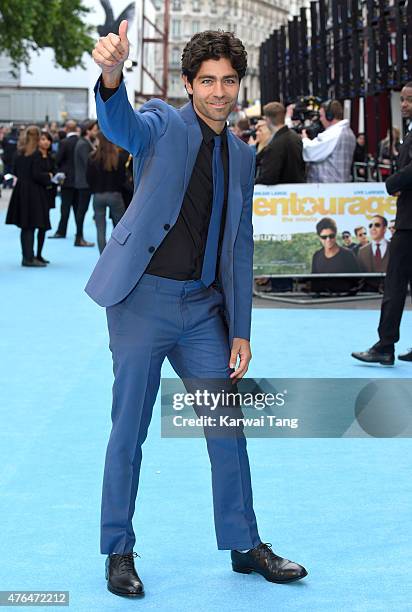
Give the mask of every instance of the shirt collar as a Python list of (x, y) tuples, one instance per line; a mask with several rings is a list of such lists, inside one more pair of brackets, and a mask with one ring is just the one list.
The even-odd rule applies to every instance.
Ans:
[(325, 131), (336, 129), (335, 130), (341, 129), (345, 127), (349, 126), (349, 122), (347, 119), (343, 119), (334, 124), (330, 125)]
[(222, 136), (222, 142), (226, 140), (227, 134), (227, 124), (224, 128), (220, 134), (217, 134), (209, 125), (205, 123), (199, 115), (195, 112), (195, 113), (201, 129), (203, 138), (203, 139), (207, 145), (213, 140), (215, 136)]

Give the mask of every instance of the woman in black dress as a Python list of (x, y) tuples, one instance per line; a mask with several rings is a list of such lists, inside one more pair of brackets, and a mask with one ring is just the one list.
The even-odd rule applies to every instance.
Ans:
[[(38, 148), (41, 134), (37, 126), (32, 125), (27, 128), (19, 147), (14, 166), (14, 173), (17, 177), (17, 181), (11, 197), (6, 217), (6, 224), (13, 224), (21, 228), (22, 265), (29, 267), (45, 267), (46, 263), (42, 261), (41, 251), (45, 232), (51, 228), (49, 216), (49, 200), (46, 194), (46, 187), (33, 178), (38, 177), (38, 173), (40, 164)], [(36, 227), (39, 231), (37, 255), (41, 258), (34, 257), (34, 236)], [(50, 184), (51, 176), (50, 171), (48, 180)]]
[[(56, 166), (54, 157), (52, 153), (52, 146), (53, 140), (51, 134), (44, 130), (41, 133), (38, 146), (38, 150), (33, 154), (32, 176), (35, 183), (43, 189), (46, 198), (48, 209), (55, 207), (55, 199), (57, 191), (57, 186), (50, 181), (56, 171)], [(45, 264), (51, 263), (42, 257), (42, 249), (44, 244), (46, 229), (39, 228), (37, 234), (37, 256), (34, 258)]]

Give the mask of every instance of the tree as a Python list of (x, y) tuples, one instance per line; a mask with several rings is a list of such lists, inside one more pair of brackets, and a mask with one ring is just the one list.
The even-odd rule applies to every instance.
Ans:
[(31, 53), (50, 46), (54, 51), (56, 64), (66, 69), (78, 66), (84, 67), (81, 56), (86, 52), (90, 53), (94, 45), (94, 39), (90, 36), (94, 28), (85, 24), (82, 19), (91, 11), (82, 4), (82, 0), (0, 0), (0, 53), (5, 53), (10, 57), (14, 72), (21, 62), (29, 69)]

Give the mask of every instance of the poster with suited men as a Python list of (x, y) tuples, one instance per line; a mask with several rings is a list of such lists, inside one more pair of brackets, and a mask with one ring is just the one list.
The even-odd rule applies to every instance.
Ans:
[(363, 272), (368, 273), (385, 273), (387, 269), (390, 239), (394, 232), (394, 221), (396, 214), (396, 197), (388, 195), (384, 183), (338, 183), (334, 184), (302, 184), (269, 186), (257, 185), (254, 192), (253, 217), (255, 247), (254, 266), (257, 274), (323, 273), (328, 274)]

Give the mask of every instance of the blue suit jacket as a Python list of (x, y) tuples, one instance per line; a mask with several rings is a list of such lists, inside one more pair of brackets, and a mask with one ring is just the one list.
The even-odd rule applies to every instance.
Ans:
[[(95, 87), (97, 114), (99, 126), (108, 139), (130, 152), (134, 157), (135, 192), (132, 201), (121, 220), (114, 229), (85, 288), (88, 295), (101, 306), (111, 306), (124, 299), (134, 287), (144, 272), (156, 248), (161, 244), (167, 233), (167, 225), (173, 226), (178, 217), (202, 139), (201, 130), (191, 101), (179, 110), (156, 98), (147, 102), (136, 112), (129, 103), (123, 81), (117, 92), (104, 103), (100, 95), (98, 82)], [(250, 338), (253, 278), (253, 248), (252, 205), (254, 178), (255, 155), (250, 147), (228, 131), (229, 173), (228, 206), (218, 276), (222, 286), (225, 300), (225, 315), (229, 329), (229, 340), (231, 345), (233, 337)]]

